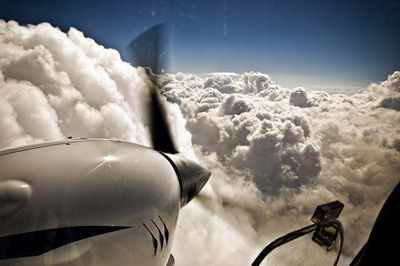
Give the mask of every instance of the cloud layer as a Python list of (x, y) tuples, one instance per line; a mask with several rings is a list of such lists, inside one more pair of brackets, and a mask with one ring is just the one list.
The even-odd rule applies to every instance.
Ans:
[[(373, 84), (351, 96), (340, 94), (331, 95), (325, 92), (308, 92), (301, 88), (290, 90), (274, 83), (268, 75), (251, 71), (236, 78), (222, 73), (203, 79), (191, 74), (167, 74), (163, 76), (163, 93), (169, 102), (169, 116), (179, 148), (185, 155), (198, 160), (212, 171), (212, 177), (199, 198), (183, 209), (173, 251), (177, 265), (249, 265), (267, 243), (287, 232), (308, 225), (316, 206), (337, 199), (346, 205), (341, 217), (346, 233), (342, 262), (349, 261), (364, 243), (384, 200), (400, 179), (400, 138), (398, 126), (400, 121), (400, 72), (395, 72), (384, 82)], [(12, 21), (7, 23), (0, 19), (0, 149), (26, 144), (63, 139), (70, 135), (119, 139), (149, 145), (148, 131), (146, 123), (147, 87), (150, 82), (143, 68), (135, 68), (122, 61), (117, 51), (100, 46), (72, 27), (67, 34), (45, 23), (35, 26), (23, 27)]]
[[(378, 212), (385, 199), (400, 179), (399, 128), (400, 117), (398, 106), (400, 71), (390, 75), (387, 80), (379, 84), (374, 84), (352, 96), (341, 94), (331, 95), (322, 91), (307, 92), (302, 88), (289, 90), (276, 84), (265, 74), (252, 72), (235, 79), (228, 75), (216, 75), (205, 80), (189, 74), (164, 75), (164, 88), (167, 99), (178, 104), (187, 123), (186, 128), (192, 135), (192, 142), (197, 153), (211, 169), (213, 176), (205, 193), (215, 200), (213, 204), (209, 202), (215, 218), (225, 217), (235, 230), (229, 230), (215, 222), (203, 221), (206, 225), (198, 222), (196, 215), (191, 213), (193, 227), (207, 235), (205, 243), (211, 243), (219, 233), (218, 246), (205, 245), (192, 250), (205, 250), (210, 258), (204, 260), (204, 264), (213, 262), (212, 258), (219, 257), (227, 265), (246, 265), (253, 259), (266, 243), (290, 230), (307, 225), (316, 206), (337, 199), (346, 205), (341, 217), (346, 233), (342, 262), (348, 262), (365, 242)], [(188, 258), (188, 263), (201, 260), (194, 251), (193, 258)], [(195, 246), (198, 242), (195, 235), (187, 241)], [(211, 227), (210, 222), (216, 228), (203, 232), (206, 228)], [(182, 219), (181, 224), (188, 223)], [(188, 208), (187, 212), (195, 212)]]

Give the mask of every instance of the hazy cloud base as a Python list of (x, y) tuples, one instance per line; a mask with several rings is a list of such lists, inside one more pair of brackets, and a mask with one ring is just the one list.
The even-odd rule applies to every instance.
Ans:
[[(308, 92), (301, 88), (290, 90), (275, 84), (266, 74), (251, 72), (234, 79), (229, 75), (215, 75), (211, 78), (203, 79), (191, 74), (167, 74), (162, 77), (164, 94), (168, 98), (169, 115), (180, 150), (187, 156), (196, 158), (212, 171), (212, 177), (199, 200), (195, 200), (183, 209), (173, 251), (177, 265), (249, 265), (266, 244), (281, 235), (310, 223), (309, 219), (317, 205), (338, 199), (346, 205), (341, 217), (346, 233), (342, 262), (349, 261), (364, 243), (383, 202), (400, 179), (400, 136), (398, 126), (400, 122), (400, 72), (395, 72), (384, 82), (373, 84), (351, 96), (340, 94), (331, 95), (324, 92)], [(14, 22), (0, 21), (0, 149), (27, 144), (63, 139), (70, 135), (119, 139), (149, 145), (148, 130), (145, 116), (147, 101), (146, 89), (150, 81), (142, 68), (134, 68), (121, 60), (117, 51), (100, 46), (73, 28), (66, 34), (48, 24), (23, 27)]]

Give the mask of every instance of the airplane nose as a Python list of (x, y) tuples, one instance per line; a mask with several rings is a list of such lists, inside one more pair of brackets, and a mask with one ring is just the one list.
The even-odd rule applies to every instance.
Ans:
[(211, 172), (194, 161), (178, 155), (174, 155), (170, 154), (162, 153), (170, 162), (174, 168), (176, 172), (178, 177), (181, 190), (181, 200), (180, 204), (181, 208), (189, 203), (193, 198), (197, 196), (209, 179)]

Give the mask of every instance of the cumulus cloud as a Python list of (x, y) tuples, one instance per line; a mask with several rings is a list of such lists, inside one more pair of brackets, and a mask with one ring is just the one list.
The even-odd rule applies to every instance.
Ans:
[(381, 105), (381, 107), (391, 109), (398, 111), (400, 111), (400, 93), (396, 94), (398, 95), (388, 97), (382, 100)]
[[(162, 92), (168, 101), (168, 117), (173, 126), (172, 130), (181, 151), (190, 158), (196, 158), (212, 171), (212, 177), (199, 198), (182, 210), (173, 251), (177, 265), (249, 265), (266, 244), (289, 231), (308, 225), (316, 206), (337, 199), (346, 204), (341, 217), (346, 233), (342, 263), (348, 262), (365, 242), (378, 212), (385, 199), (400, 179), (400, 149), (398, 100), (400, 91), (400, 72), (395, 72), (384, 82), (371, 85), (353, 95), (333, 94), (315, 91), (307, 92), (302, 88), (290, 90), (273, 82), (268, 75), (251, 71), (235, 78), (231, 75), (215, 74), (206, 80), (191, 74), (166, 74), (161, 77)], [(119, 139), (149, 145), (146, 112), (148, 98), (147, 89), (151, 81), (143, 68), (135, 68), (121, 60), (117, 51), (100, 46), (72, 27), (66, 34), (46, 23), (35, 26), (23, 27), (12, 21), (0, 21), (0, 149), (26, 144), (62, 139), (70, 135)]]
[(5, 103), (2, 107), (5, 115), (1, 116), (2, 133), (1, 148), (11, 147), (24, 143), (57, 140), (70, 135), (117, 138), (148, 144), (146, 130), (139, 114), (141, 99), (145, 99), (144, 95), (149, 81), (143, 70), (132, 68), (128, 63), (122, 62), (117, 51), (99, 46), (92, 40), (84, 37), (82, 33), (73, 28), (66, 34), (46, 23), (35, 26), (21, 27), (15, 22), (0, 21), (1, 43), (0, 61), (1, 75), (1, 86), (0, 97)]
[[(237, 79), (222, 75), (203, 80), (203, 87), (199, 78), (182, 79), (182, 74), (165, 76), (167, 87), (165, 94), (169, 100), (179, 94), (179, 104), (183, 115), (188, 122), (186, 127), (191, 133), (199, 157), (203, 157), (213, 174), (207, 193), (215, 199), (213, 207), (218, 217), (228, 217), (229, 223), (235, 223), (235, 230), (223, 230), (229, 236), (221, 235), (218, 241), (230, 243), (230, 250), (222, 261), (225, 265), (248, 264), (258, 255), (253, 250), (261, 250), (265, 244), (290, 230), (306, 225), (317, 205), (337, 199), (345, 204), (342, 219), (346, 232), (346, 240), (343, 253), (342, 263), (348, 262), (365, 242), (374, 220), (387, 195), (400, 179), (399, 173), (398, 129), (399, 113), (384, 106), (385, 99), (392, 99), (399, 89), (398, 78), (400, 72), (396, 72), (381, 84), (374, 84), (352, 96), (341, 94), (332, 95), (321, 91), (306, 92), (302, 87), (291, 90), (277, 85), (264, 73), (245, 73)], [(211, 256), (188, 258), (183, 264), (201, 260), (202, 264), (213, 264), (215, 258), (221, 258), (220, 252), (214, 252), (206, 247), (198, 248)], [(214, 229), (220, 230), (218, 223), (202, 225), (195, 221), (199, 217), (191, 212), (190, 224), (200, 226), (207, 234), (215, 235)], [(233, 235), (252, 249), (243, 248), (229, 238)], [(180, 220), (185, 231), (189, 229), (188, 221)], [(197, 243), (196, 239), (188, 236), (185, 243)], [(245, 199), (248, 194), (251, 202), (238, 203), (239, 199)], [(255, 238), (242, 240), (242, 233)], [(227, 86), (235, 90), (224, 90)]]
[(290, 93), (290, 104), (294, 106), (302, 107), (306, 107), (307, 103), (307, 92), (303, 89), (305, 88), (298, 88)]

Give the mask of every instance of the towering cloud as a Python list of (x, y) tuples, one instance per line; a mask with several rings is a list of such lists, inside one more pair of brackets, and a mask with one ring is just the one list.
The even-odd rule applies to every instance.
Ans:
[(82, 33), (73, 28), (66, 34), (46, 23), (37, 26), (21, 27), (15, 22), (8, 22), (0, 21), (1, 43), (0, 61), (1, 73), (1, 91), (2, 111), (0, 148), (4, 148), (27, 143), (54, 140), (70, 135), (86, 135), (98, 137), (119, 138), (133, 141), (146, 142), (146, 132), (139, 114), (139, 98), (145, 99), (142, 95), (146, 88), (148, 80), (143, 70), (133, 68), (127, 63), (122, 62), (117, 51), (105, 48), (96, 44), (93, 40), (85, 38)]
[[(316, 206), (337, 199), (346, 205), (341, 217), (346, 233), (343, 262), (352, 258), (365, 241), (384, 200), (400, 179), (400, 136), (398, 132), (399, 112), (400, 72), (395, 72), (384, 82), (372, 85), (351, 96), (338, 94), (330, 95), (324, 92), (307, 92), (302, 88), (290, 90), (274, 83), (268, 75), (256, 72), (243, 73), (238, 79), (223, 74), (204, 79), (191, 74), (167, 74), (162, 76), (163, 94), (168, 101), (169, 118), (180, 150), (187, 156), (197, 159), (212, 171), (212, 177), (199, 198), (183, 209), (173, 251), (177, 265), (249, 265), (267, 243), (291, 230), (310, 224), (309, 220)], [(119, 139), (149, 145), (146, 117), (147, 89), (150, 81), (143, 68), (134, 68), (121, 60), (117, 51), (100, 46), (72, 27), (66, 34), (46, 23), (35, 26), (22, 27), (15, 22), (0, 21), (0, 149), (26, 144), (62, 139), (70, 135)]]

